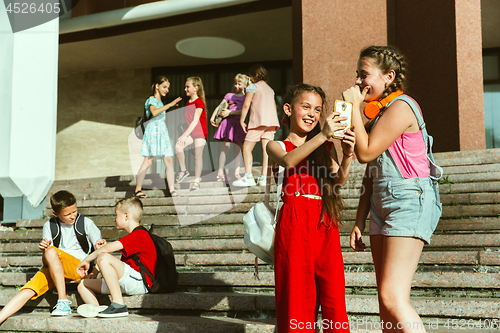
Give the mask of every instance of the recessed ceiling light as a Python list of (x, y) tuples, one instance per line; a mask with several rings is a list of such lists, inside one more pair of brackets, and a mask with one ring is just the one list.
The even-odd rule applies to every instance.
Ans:
[(181, 53), (189, 56), (201, 58), (216, 59), (235, 57), (244, 53), (245, 49), (244, 45), (234, 40), (220, 37), (196, 37), (184, 39), (176, 43), (176, 49)]

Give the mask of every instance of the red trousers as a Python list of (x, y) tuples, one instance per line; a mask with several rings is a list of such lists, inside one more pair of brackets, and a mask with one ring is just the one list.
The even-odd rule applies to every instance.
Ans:
[[(281, 211), (281, 217), (276, 230), (275, 247), (275, 293), (278, 333), (304, 331), (315, 332), (315, 327), (322, 327), (324, 333), (333, 332), (349, 332), (349, 324), (346, 312), (344, 267), (340, 244), (339, 229), (333, 225), (329, 228), (320, 223), (322, 200), (313, 199), (300, 196), (287, 195), (284, 199), (284, 204)], [(322, 320), (318, 322), (317, 318), (319, 306), (321, 304)]]

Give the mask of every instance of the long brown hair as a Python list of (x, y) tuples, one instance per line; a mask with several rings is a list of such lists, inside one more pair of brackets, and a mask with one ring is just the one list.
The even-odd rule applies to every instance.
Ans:
[(257, 65), (253, 65), (249, 70), (249, 75), (254, 77), (256, 83), (260, 81), (264, 81), (267, 82), (267, 70), (260, 64), (255, 64)]
[[(308, 160), (310, 166), (312, 170), (312, 174), (316, 180), (321, 191), (323, 202), (321, 216), (321, 223), (330, 228), (332, 224), (336, 226), (341, 223), (342, 215), (342, 211), (344, 207), (344, 201), (340, 195), (339, 186), (334, 181), (335, 174), (332, 173), (333, 167), (333, 162), (326, 143), (321, 145), (317, 148), (309, 155)], [(322, 100), (322, 117), (326, 118), (327, 109), (326, 96), (321, 87), (311, 85), (302, 83), (288, 87), (287, 91), (283, 99), (283, 104), (289, 104), (293, 109), (293, 105), (301, 94), (305, 92), (312, 92), (318, 94)], [(321, 132), (321, 125), (319, 121), (313, 130), (307, 134), (306, 141), (308, 141)], [(325, 217), (326, 213), (330, 217), (331, 221), (328, 225), (325, 221)], [(284, 119), (289, 127), (290, 121), (288, 117)], [(331, 149), (335, 149), (333, 146)]]

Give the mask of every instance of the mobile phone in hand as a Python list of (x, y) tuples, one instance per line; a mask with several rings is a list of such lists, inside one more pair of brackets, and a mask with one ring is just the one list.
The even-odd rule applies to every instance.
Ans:
[(334, 112), (336, 112), (340, 113), (339, 117), (346, 117), (347, 119), (340, 122), (348, 125), (346, 129), (335, 131), (333, 135), (333, 138), (339, 139), (343, 139), (344, 138), (344, 134), (346, 130), (352, 127), (352, 120), (353, 104), (350, 102), (343, 101), (339, 100), (335, 100), (334, 107)]

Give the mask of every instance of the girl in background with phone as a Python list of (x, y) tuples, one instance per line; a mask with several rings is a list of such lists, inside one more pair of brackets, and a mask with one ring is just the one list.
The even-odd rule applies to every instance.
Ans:
[[(295, 332), (298, 327), (297, 323), (316, 323), (319, 305), (321, 304), (323, 322), (332, 323), (322, 327), (324, 332), (349, 332), (349, 324), (346, 312), (344, 270), (338, 225), (341, 221), (341, 213), (343, 209), (343, 202), (338, 189), (347, 182), (350, 169), (355, 141), (355, 134), (342, 122), (347, 119), (327, 110), (325, 94), (321, 88), (305, 84), (300, 84), (289, 87), (283, 101), (283, 107), (290, 133), (284, 141), (286, 152), (277, 141), (270, 141), (267, 146), (269, 157), (269, 172), (274, 167), (275, 176), (278, 170), (277, 165), (285, 167), (282, 191), (283, 204), (276, 227), (275, 245), (275, 296), (278, 333)], [(346, 130), (342, 144), (343, 158), (339, 164), (336, 150), (332, 142), (328, 141), (336, 130)], [(324, 123), (321, 128), (320, 117)]]

